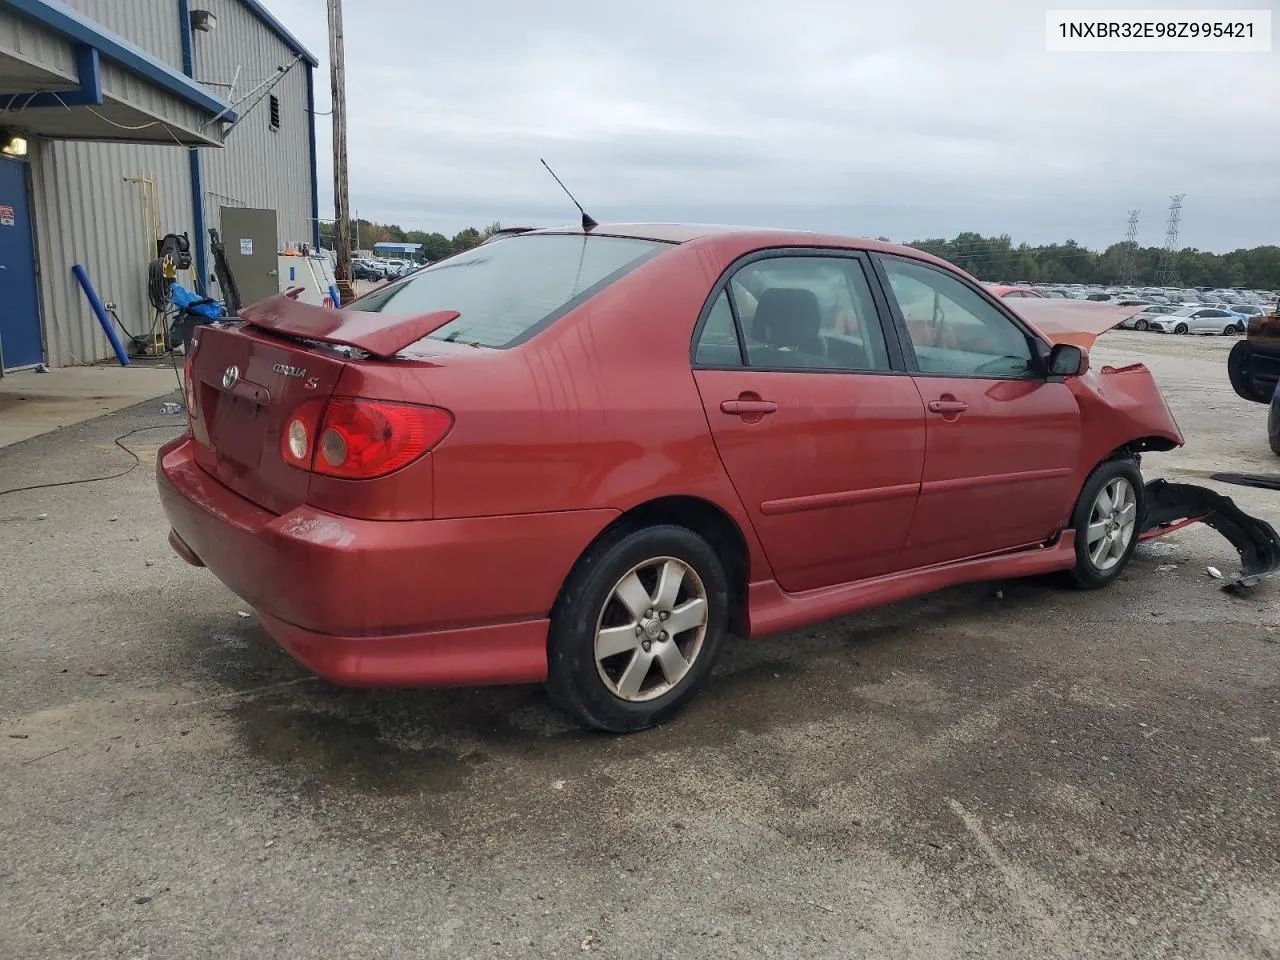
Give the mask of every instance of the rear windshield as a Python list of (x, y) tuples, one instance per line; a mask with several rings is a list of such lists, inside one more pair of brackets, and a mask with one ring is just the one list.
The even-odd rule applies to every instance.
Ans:
[(507, 237), (489, 242), (420, 270), (401, 282), (382, 288), (353, 302), (348, 309), (400, 317), (420, 315), (442, 310), (455, 310), (461, 315), (429, 335), (428, 340), (447, 340), (489, 347), (508, 347), (522, 341), (671, 245), (643, 239), (567, 234), (544, 234)]

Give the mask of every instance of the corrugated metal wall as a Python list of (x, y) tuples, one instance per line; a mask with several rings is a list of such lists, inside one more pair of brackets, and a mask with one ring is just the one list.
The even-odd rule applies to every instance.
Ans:
[(181, 29), (175, 0), (61, 0), (67, 5), (90, 17), (108, 30), (126, 39), (181, 71)]
[(156, 253), (143, 228), (143, 202), (149, 187), (126, 182), (125, 178), (150, 179), (156, 183), (161, 233), (192, 231), (193, 219), (187, 149), (175, 147), (52, 141), (34, 143), (31, 158), (37, 240), (47, 357), (56, 366), (89, 362), (111, 356), (110, 347), (70, 270), (74, 264), (82, 263), (102, 300), (116, 303), (121, 321), (134, 333), (143, 334), (150, 325), (151, 314), (146, 292), (146, 268)]
[[(270, 92), (280, 99), (280, 129), (270, 130), (268, 99), (249, 109), (256, 96), (238, 107), (242, 120), (227, 136), (223, 149), (202, 151), (203, 181), (207, 226), (219, 228), (219, 208), (224, 205), (276, 209), (280, 243), (309, 242), (312, 236), (311, 149), (306, 83), (308, 64), (300, 61)], [(200, 81), (236, 82), (236, 100), (295, 60), (295, 53), (261, 23), (239, 0), (200, 0), (217, 18), (217, 29), (211, 33), (194, 34), (195, 75)], [(317, 16), (323, 13), (323, 4), (316, 4)]]
[[(32, 181), (47, 359), (55, 366), (90, 362), (111, 357), (111, 350), (70, 271), (75, 262), (83, 264), (103, 300), (116, 303), (123, 323), (139, 334), (150, 326), (150, 308), (146, 295), (146, 269), (154, 254), (143, 230), (143, 187), (125, 182), (125, 178), (154, 179), (160, 207), (161, 233), (188, 232), (196, 242), (188, 150), (180, 147), (41, 141), (31, 147)], [(217, 226), (221, 204), (276, 208), (281, 243), (311, 238), (310, 119), (307, 108), (305, 63), (298, 63), (273, 91), (281, 100), (281, 129), (271, 131), (266, 99), (228, 136), (225, 148), (201, 150), (206, 226)], [(213, 33), (195, 33), (195, 79), (230, 83), (239, 65), (236, 98), (292, 60), (295, 54), (237, 0), (200, 0), (219, 20)], [(181, 71), (181, 36), (177, 0), (66, 0), (72, 6)], [(228, 88), (209, 85), (210, 92), (226, 100)], [(192, 287), (193, 277), (179, 278)]]

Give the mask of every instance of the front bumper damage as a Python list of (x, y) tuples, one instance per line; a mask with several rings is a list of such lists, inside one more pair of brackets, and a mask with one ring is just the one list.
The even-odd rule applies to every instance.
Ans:
[(1238, 594), (1254, 587), (1280, 570), (1280, 537), (1270, 523), (1245, 513), (1230, 498), (1204, 487), (1155, 479), (1145, 484), (1145, 514), (1142, 529), (1142, 539), (1150, 539), (1197, 522), (1206, 524), (1224, 536), (1236, 549), (1241, 561), (1242, 575), (1223, 586), (1225, 590)]

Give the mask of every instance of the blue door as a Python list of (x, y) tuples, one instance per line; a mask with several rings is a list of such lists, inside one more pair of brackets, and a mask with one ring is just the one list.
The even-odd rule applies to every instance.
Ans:
[(43, 359), (33, 238), (27, 190), (26, 165), (15, 161), (0, 159), (0, 349), (5, 369), (39, 364)]

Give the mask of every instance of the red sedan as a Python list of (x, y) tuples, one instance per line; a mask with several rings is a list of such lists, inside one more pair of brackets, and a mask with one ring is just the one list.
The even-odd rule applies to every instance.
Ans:
[(174, 549), (191, 564), (203, 565), (260, 612), (265, 629), (297, 659), (331, 681), (352, 685), (412, 686), (545, 682), (556, 701), (588, 726), (634, 731), (670, 717), (705, 681), (726, 638), (765, 635), (962, 582), (1064, 571), (1079, 587), (1104, 587), (1123, 571), (1138, 540), (1196, 512), (1171, 500), (1158, 511), (1139, 471), (1139, 452), (1179, 446), (1181, 434), (1145, 367), (1091, 369), (1086, 351), (1096, 333), (1123, 318), (1103, 306), (1044, 300), (1016, 313), (967, 274), (914, 249), (842, 237), (711, 228), (633, 225), (534, 231), (499, 238), (376, 290), (340, 311), (303, 305), (284, 294), (247, 309), (235, 324), (202, 328), (186, 362), (190, 432), (161, 450), (157, 477)]
[(988, 284), (988, 289), (995, 295), (1003, 299), (1019, 299), (1023, 298), (1044, 299), (1043, 295), (1028, 287)]

